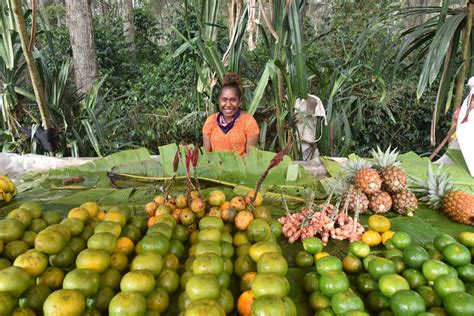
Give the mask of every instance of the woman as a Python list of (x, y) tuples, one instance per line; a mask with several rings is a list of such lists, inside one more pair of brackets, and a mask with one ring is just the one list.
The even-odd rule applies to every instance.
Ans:
[(225, 75), (223, 85), (218, 100), (220, 112), (209, 116), (203, 127), (203, 140), (204, 146), (207, 151), (232, 151), (237, 153), (241, 156), (248, 154), (251, 146), (256, 146), (259, 135), (259, 128), (255, 119), (249, 114), (241, 110), (240, 106), (242, 99), (242, 90), (239, 76), (233, 72)]

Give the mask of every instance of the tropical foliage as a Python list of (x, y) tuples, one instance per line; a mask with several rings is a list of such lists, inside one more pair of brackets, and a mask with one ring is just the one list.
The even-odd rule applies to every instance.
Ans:
[[(437, 6), (406, 8), (405, 1), (332, 1), (315, 17), (303, 1), (257, 1), (257, 10), (249, 10), (246, 1), (231, 20), (226, 1), (212, 0), (194, 0), (167, 4), (159, 8), (141, 0), (135, 9), (136, 55), (131, 57), (122, 30), (123, 21), (117, 9), (111, 1), (94, 9), (94, 32), (101, 78), (87, 96), (78, 94), (72, 79), (71, 47), (61, 5), (49, 5), (46, 10), (47, 22), (41, 17), (38, 21), (34, 54), (42, 79), (59, 144), (57, 155), (87, 156), (108, 154), (123, 148), (146, 147), (156, 153), (159, 145), (183, 142), (201, 142), (201, 126), (207, 115), (215, 110), (216, 93), (226, 70), (241, 73), (244, 82), (245, 108), (257, 118), (261, 129), (259, 148), (272, 151), (282, 148), (290, 141), (295, 141), (290, 155), (297, 160), (302, 156), (296, 124), (298, 114), (294, 102), (310, 93), (319, 96), (326, 108), (327, 122), (315, 117), (317, 146), (322, 154), (339, 156), (354, 152), (363, 154), (375, 146), (390, 143), (403, 151), (431, 152), (430, 131), (438, 131), (438, 140), (445, 135), (450, 119), (440, 114), (452, 110), (455, 81), (463, 65), (470, 65), (470, 59), (462, 55), (464, 29), (468, 20), (465, 7), (443, 1)], [(16, 31), (7, 10), (2, 10), (1, 49), (0, 70), (3, 84), (0, 144), (6, 151), (43, 153), (42, 148), (30, 137), (39, 127), (38, 112), (27, 75)], [(26, 23), (32, 24), (31, 11), (25, 10)], [(19, 127), (28, 128), (27, 135), (21, 132)], [(8, 0), (2, 0), (2, 7), (8, 5)]]

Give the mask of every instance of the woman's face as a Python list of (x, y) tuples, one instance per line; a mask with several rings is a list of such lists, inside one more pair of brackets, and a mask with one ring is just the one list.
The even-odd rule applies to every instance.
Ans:
[(219, 106), (220, 110), (223, 114), (224, 118), (228, 118), (229, 119), (233, 117), (237, 112), (239, 110), (240, 102), (240, 98), (239, 98), (236, 90), (232, 88), (224, 88), (221, 92), (221, 93), (218, 100), (219, 102)]

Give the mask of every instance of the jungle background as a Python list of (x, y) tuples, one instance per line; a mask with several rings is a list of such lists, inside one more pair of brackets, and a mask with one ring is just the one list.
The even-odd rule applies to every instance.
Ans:
[[(290, 141), (295, 140), (290, 156), (301, 159), (296, 128), (297, 110), (294, 105), (297, 98), (304, 98), (308, 93), (318, 96), (326, 108), (327, 125), (322, 118), (315, 118), (317, 147), (322, 155), (343, 156), (353, 152), (364, 156), (377, 145), (397, 147), (402, 152), (413, 151), (423, 156), (431, 153), (448, 131), (455, 106), (459, 106), (468, 89), (464, 85), (472, 72), (472, 15), (469, 1), (412, 0), (408, 1), (354, 0), (292, 0), (183, 0), (96, 0), (82, 1), (45, 0), (35, 1), (1, 0), (0, 88), (1, 102), (0, 146), (4, 152), (35, 153), (62, 156), (104, 156), (123, 149), (145, 147), (152, 153), (158, 153), (158, 146), (171, 143), (201, 143), (201, 127), (206, 117), (216, 109), (217, 91), (225, 71), (237, 71), (243, 79), (245, 94), (244, 108), (255, 116), (262, 128), (258, 148), (273, 151), (281, 149)], [(31, 54), (38, 71), (45, 102), (39, 102), (20, 39), (22, 31), (13, 15), (15, 5), (21, 7)], [(55, 132), (47, 137), (55, 143), (53, 150), (45, 150), (40, 140), (45, 133), (43, 128)]]

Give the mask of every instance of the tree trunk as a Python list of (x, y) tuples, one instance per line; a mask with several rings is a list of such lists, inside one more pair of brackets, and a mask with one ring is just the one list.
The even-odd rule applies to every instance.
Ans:
[(22, 10), (21, 0), (12, 0), (11, 3), (13, 13), (16, 25), (17, 26), (24, 57), (28, 67), (34, 92), (39, 109), (42, 121), (42, 125), (45, 130), (52, 128), (52, 121), (45, 97), (43, 88), (39, 73), (31, 52), (28, 48), (29, 41), (28, 34)]
[(66, 0), (66, 7), (67, 17), (66, 19), (69, 31), (71, 45), (73, 53), (74, 65), (74, 77), (76, 86), (80, 93), (86, 93), (94, 82), (98, 77), (98, 69), (96, 49), (92, 20), (92, 14), (89, 1)]
[(39, 0), (38, 8), (40, 13), (43, 18), (45, 22), (46, 27), (49, 29), (50, 27), (49, 20), (47, 15), (46, 10), (45, 0)]
[(135, 55), (136, 51), (135, 38), (135, 28), (134, 24), (133, 5), (133, 0), (121, 0), (121, 15), (123, 19), (123, 30), (126, 41), (129, 43), (129, 48), (131, 55)]

